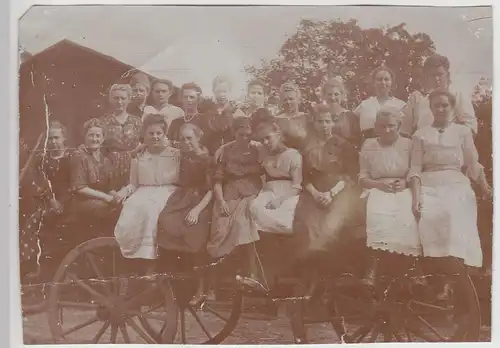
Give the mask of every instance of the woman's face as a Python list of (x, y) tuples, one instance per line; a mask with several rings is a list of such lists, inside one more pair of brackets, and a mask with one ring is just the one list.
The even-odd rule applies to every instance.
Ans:
[(159, 147), (163, 145), (163, 140), (165, 136), (165, 131), (162, 125), (160, 124), (151, 124), (145, 131), (144, 138), (144, 142), (147, 146), (149, 148), (155, 148)]
[(51, 128), (48, 132), (47, 144), (49, 151), (60, 151), (65, 149), (66, 148), (65, 141), (66, 140), (63, 133), (62, 129), (58, 128)]
[(99, 127), (90, 127), (87, 131), (85, 138), (85, 145), (88, 149), (93, 150), (99, 149), (104, 141), (104, 136), (103, 129)]
[(425, 73), (425, 77), (429, 89), (447, 88), (449, 84), (449, 73), (444, 67), (440, 66), (441, 67), (433, 67), (428, 69)]
[(392, 78), (391, 74), (387, 71), (386, 70), (382, 70), (378, 72), (377, 72), (375, 76), (374, 77), (374, 83), (375, 91), (377, 96), (388, 96), (390, 93), (392, 86)]
[(235, 133), (235, 138), (237, 142), (242, 143), (248, 143), (251, 141), (252, 131), (250, 127), (248, 126), (242, 126), (244, 127), (239, 127)]
[(185, 110), (193, 109), (197, 107), (199, 94), (198, 93), (195, 89), (184, 89), (182, 92), (182, 102)]
[(132, 100), (138, 104), (141, 104), (145, 102), (148, 94), (148, 88), (141, 84), (136, 84), (132, 86), (132, 92), (133, 92), (132, 96)]
[(272, 152), (278, 149), (281, 144), (282, 141), (280, 133), (270, 130), (265, 132), (260, 136), (261, 140), (260, 142), (265, 146)]
[(228, 83), (222, 82), (216, 85), (213, 91), (216, 100), (218, 104), (223, 104), (227, 103), (229, 96), (230, 92), (230, 88)]
[(282, 103), (283, 107), (286, 112), (295, 112), (298, 110), (299, 102), (300, 102), (298, 96), (297, 92), (293, 91), (284, 91), (282, 95)]
[(389, 113), (385, 113), (378, 118), (375, 124), (375, 130), (378, 135), (383, 139), (391, 139), (398, 134), (399, 128), (399, 123), (396, 118)]
[(156, 83), (153, 87), (152, 93), (152, 97), (155, 104), (160, 105), (164, 105), (168, 104), (169, 99), (172, 93), (170, 90), (169, 86), (163, 83)]
[(184, 148), (183, 149), (188, 152), (198, 150), (200, 147), (200, 138), (197, 136), (192, 128), (183, 128), (180, 133), (180, 136), (182, 144)]
[(109, 100), (111, 109), (116, 112), (120, 112), (125, 111), (130, 101), (130, 97), (128, 93), (126, 91), (120, 90), (113, 90), (110, 95), (110, 96)]
[(265, 95), (263, 87), (258, 85), (253, 85), (249, 87), (248, 92), (248, 99), (252, 105), (257, 107), (261, 107), (265, 105)]
[(342, 89), (338, 87), (331, 87), (325, 89), (323, 99), (324, 97), (325, 102), (330, 105), (341, 105), (344, 96), (343, 93)]
[(317, 134), (321, 136), (328, 137), (332, 134), (332, 129), (334, 125), (332, 118), (330, 113), (325, 112), (320, 114), (315, 117), (314, 124), (315, 130)]
[(431, 100), (430, 107), (432, 112), (434, 116), (435, 121), (442, 123), (443, 122), (447, 122), (452, 118), (453, 108), (450, 102), (448, 97), (444, 95), (439, 96), (435, 97)]

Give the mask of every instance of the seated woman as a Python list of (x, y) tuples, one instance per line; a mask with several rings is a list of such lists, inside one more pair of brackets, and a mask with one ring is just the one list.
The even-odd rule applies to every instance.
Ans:
[(378, 138), (370, 138), (365, 140), (360, 156), (360, 171), (359, 178), (361, 185), (367, 190), (364, 195), (368, 194), (366, 218), (367, 245), (373, 252), (373, 264), (365, 279), (368, 285), (374, 285), (378, 261), (378, 257), (383, 255), (380, 251), (392, 252), (410, 256), (421, 256), (420, 238), (418, 232), (417, 223), (411, 209), (412, 203), (412, 192), (407, 186), (406, 179), (409, 169), (411, 146), (411, 140), (400, 136), (398, 132), (400, 127), (402, 114), (400, 109), (384, 105), (377, 113), (375, 124), (375, 132), (379, 134)]
[[(59, 246), (57, 242), (59, 235), (52, 229), (48, 230), (43, 228), (60, 218), (67, 209), (71, 197), (69, 192), (70, 182), (70, 161), (71, 151), (67, 149), (67, 134), (65, 126), (56, 121), (49, 123), (47, 134), (47, 152), (39, 153), (34, 161), (32, 186), (34, 186), (37, 200), (39, 204), (37, 211), (29, 218), (20, 232), (20, 252), (21, 270), (23, 274), (34, 271), (39, 272), (41, 264), (37, 263), (37, 256), (40, 252), (43, 260), (48, 255), (59, 262), (62, 257), (54, 257), (53, 253), (58, 251)], [(40, 249), (37, 245), (40, 240)]]
[[(97, 219), (101, 224), (104, 220), (108, 220), (114, 224), (118, 209), (119, 200), (112, 188), (112, 183), (113, 167), (111, 161), (101, 153), (101, 147), (104, 141), (106, 135), (105, 130), (105, 126), (99, 119), (91, 119), (84, 124), (85, 143), (80, 146), (71, 159), (71, 169), (70, 190), (73, 194), (71, 205), (71, 212), (78, 220), (95, 222)], [(90, 239), (90, 236), (80, 236), (85, 240)]]
[[(445, 89), (436, 89), (429, 96), (430, 108), (434, 117), (433, 125), (419, 128), (415, 133), (412, 140), (411, 167), (408, 175), (413, 193), (413, 211), (419, 222), (419, 231), (424, 256), (441, 258), (450, 256), (462, 260), (467, 266), (482, 267), (482, 253), (477, 225), (477, 213), (476, 198), (469, 179), (478, 183), (484, 194), (491, 198), (492, 192), (485, 176), (483, 168), (478, 162), (478, 155), (473, 139), (473, 133), (468, 126), (454, 123), (453, 119), (456, 102), (455, 96)], [(465, 166), (467, 176), (461, 172)]]
[[(292, 198), (299, 199), (293, 216), (287, 211), (285, 216), (291, 219), (293, 223), (290, 229), (294, 233), (284, 240), (277, 252), (261, 258), (263, 275), (261, 279), (256, 278), (252, 279), (238, 278), (242, 284), (256, 290), (265, 287), (258, 284), (265, 284), (269, 290), (273, 288), (273, 283), (277, 276), (290, 269), (298, 260), (307, 258), (318, 251), (330, 251), (341, 239), (341, 233), (346, 227), (360, 219), (359, 208), (361, 191), (352, 177), (357, 175), (357, 150), (347, 139), (352, 138), (350, 133), (344, 133), (353, 127), (343, 126), (334, 127), (333, 116), (331, 110), (328, 106), (318, 106), (314, 115), (314, 126), (309, 135), (308, 143), (304, 150), (303, 163), (303, 189), (299, 195)], [(339, 123), (352, 122), (353, 118), (347, 116), (339, 118)]]
[(230, 254), (236, 247), (241, 246), (249, 261), (250, 272), (256, 269), (254, 248), (253, 243), (259, 239), (256, 227), (248, 213), (248, 207), (251, 202), (258, 194), (262, 187), (262, 168), (258, 160), (259, 158), (257, 149), (250, 147), (251, 133), (250, 118), (238, 117), (233, 121), (233, 130), (236, 140), (226, 146), (223, 157), (216, 165), (214, 177), (214, 190), (216, 199), (214, 203), (210, 239), (207, 246), (209, 255), (216, 258)]
[(212, 210), (211, 203), (213, 194), (212, 187), (212, 177), (211, 158), (206, 147), (200, 144), (203, 134), (202, 130), (194, 124), (185, 123), (180, 129), (181, 143), (181, 151), (179, 183), (179, 188), (169, 198), (166, 205), (160, 214), (158, 222), (157, 244), (161, 249), (189, 252), (198, 256), (205, 248), (209, 235)]
[[(150, 114), (144, 118), (141, 134), (147, 147), (145, 151), (131, 162), (130, 183), (117, 194), (123, 202), (123, 207), (114, 231), (114, 234), (119, 245), (123, 256), (128, 259), (139, 259), (152, 260), (157, 258), (156, 237), (159, 216), (169, 198), (177, 188), (179, 178), (180, 150), (165, 145), (164, 139), (167, 126), (163, 116)], [(136, 262), (137, 265), (141, 264), (151, 264), (148, 262)], [(143, 270), (142, 265), (138, 268)]]
[(255, 220), (258, 230), (265, 232), (284, 234), (289, 234), (293, 233), (292, 226), (295, 209), (302, 186), (302, 157), (296, 149), (289, 148), (284, 145), (282, 135), (280, 129), (276, 123), (263, 123), (257, 129), (257, 136), (263, 145), (261, 163), (265, 172), (265, 184), (263, 189), (252, 203), (250, 209), (252, 216)]

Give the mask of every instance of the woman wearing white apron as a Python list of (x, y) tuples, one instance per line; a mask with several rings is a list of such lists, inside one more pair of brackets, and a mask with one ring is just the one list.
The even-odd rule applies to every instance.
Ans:
[(118, 194), (124, 201), (123, 208), (114, 233), (124, 258), (135, 259), (156, 259), (157, 255), (156, 248), (156, 238), (158, 218), (170, 196), (177, 188), (179, 173), (180, 154), (179, 150), (165, 145), (164, 138), (167, 126), (162, 115), (147, 115), (144, 120), (142, 131), (147, 149), (131, 163), (130, 184), (123, 189)]
[(274, 123), (270, 124), (264, 123), (257, 128), (257, 134), (263, 145), (262, 165), (265, 171), (265, 184), (263, 189), (251, 204), (250, 207), (251, 215), (255, 220), (258, 230), (264, 232), (282, 234), (289, 234), (293, 233), (292, 226), (296, 207), (301, 189), (302, 179), (302, 157), (296, 149), (288, 148), (283, 144), (281, 132), (278, 126)]

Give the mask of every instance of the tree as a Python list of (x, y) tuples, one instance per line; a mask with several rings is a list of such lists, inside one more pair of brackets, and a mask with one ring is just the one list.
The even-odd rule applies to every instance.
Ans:
[(372, 93), (370, 79), (371, 70), (384, 64), (396, 73), (396, 85), (395, 96), (406, 100), (410, 92), (420, 87), (415, 76), (420, 76), (424, 59), (435, 52), (435, 45), (428, 35), (423, 33), (411, 34), (406, 30), (404, 23), (393, 27), (378, 29), (363, 29), (359, 27), (356, 20), (352, 19), (344, 23), (340, 21), (321, 21), (301, 20), (296, 33), (285, 41), (279, 52), (278, 57), (269, 62), (263, 61), (261, 68), (247, 67), (247, 72), (256, 78), (264, 80), (271, 88), (272, 93), (276, 93), (280, 85), (286, 81), (294, 81), (301, 89), (304, 103), (317, 100), (314, 91), (325, 78), (340, 76), (344, 81), (349, 92), (347, 107), (352, 108)]

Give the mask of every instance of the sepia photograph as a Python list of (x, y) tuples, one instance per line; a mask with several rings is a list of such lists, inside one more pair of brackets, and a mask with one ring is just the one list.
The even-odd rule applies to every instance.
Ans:
[(22, 334), (25, 345), (124, 344), (326, 344), (392, 342), (491, 342), (493, 257), (493, 155), (492, 142), (493, 76), (493, 7), (345, 5), (311, 6), (35, 5), (18, 20), (18, 145), (19, 167), (18, 251)]

